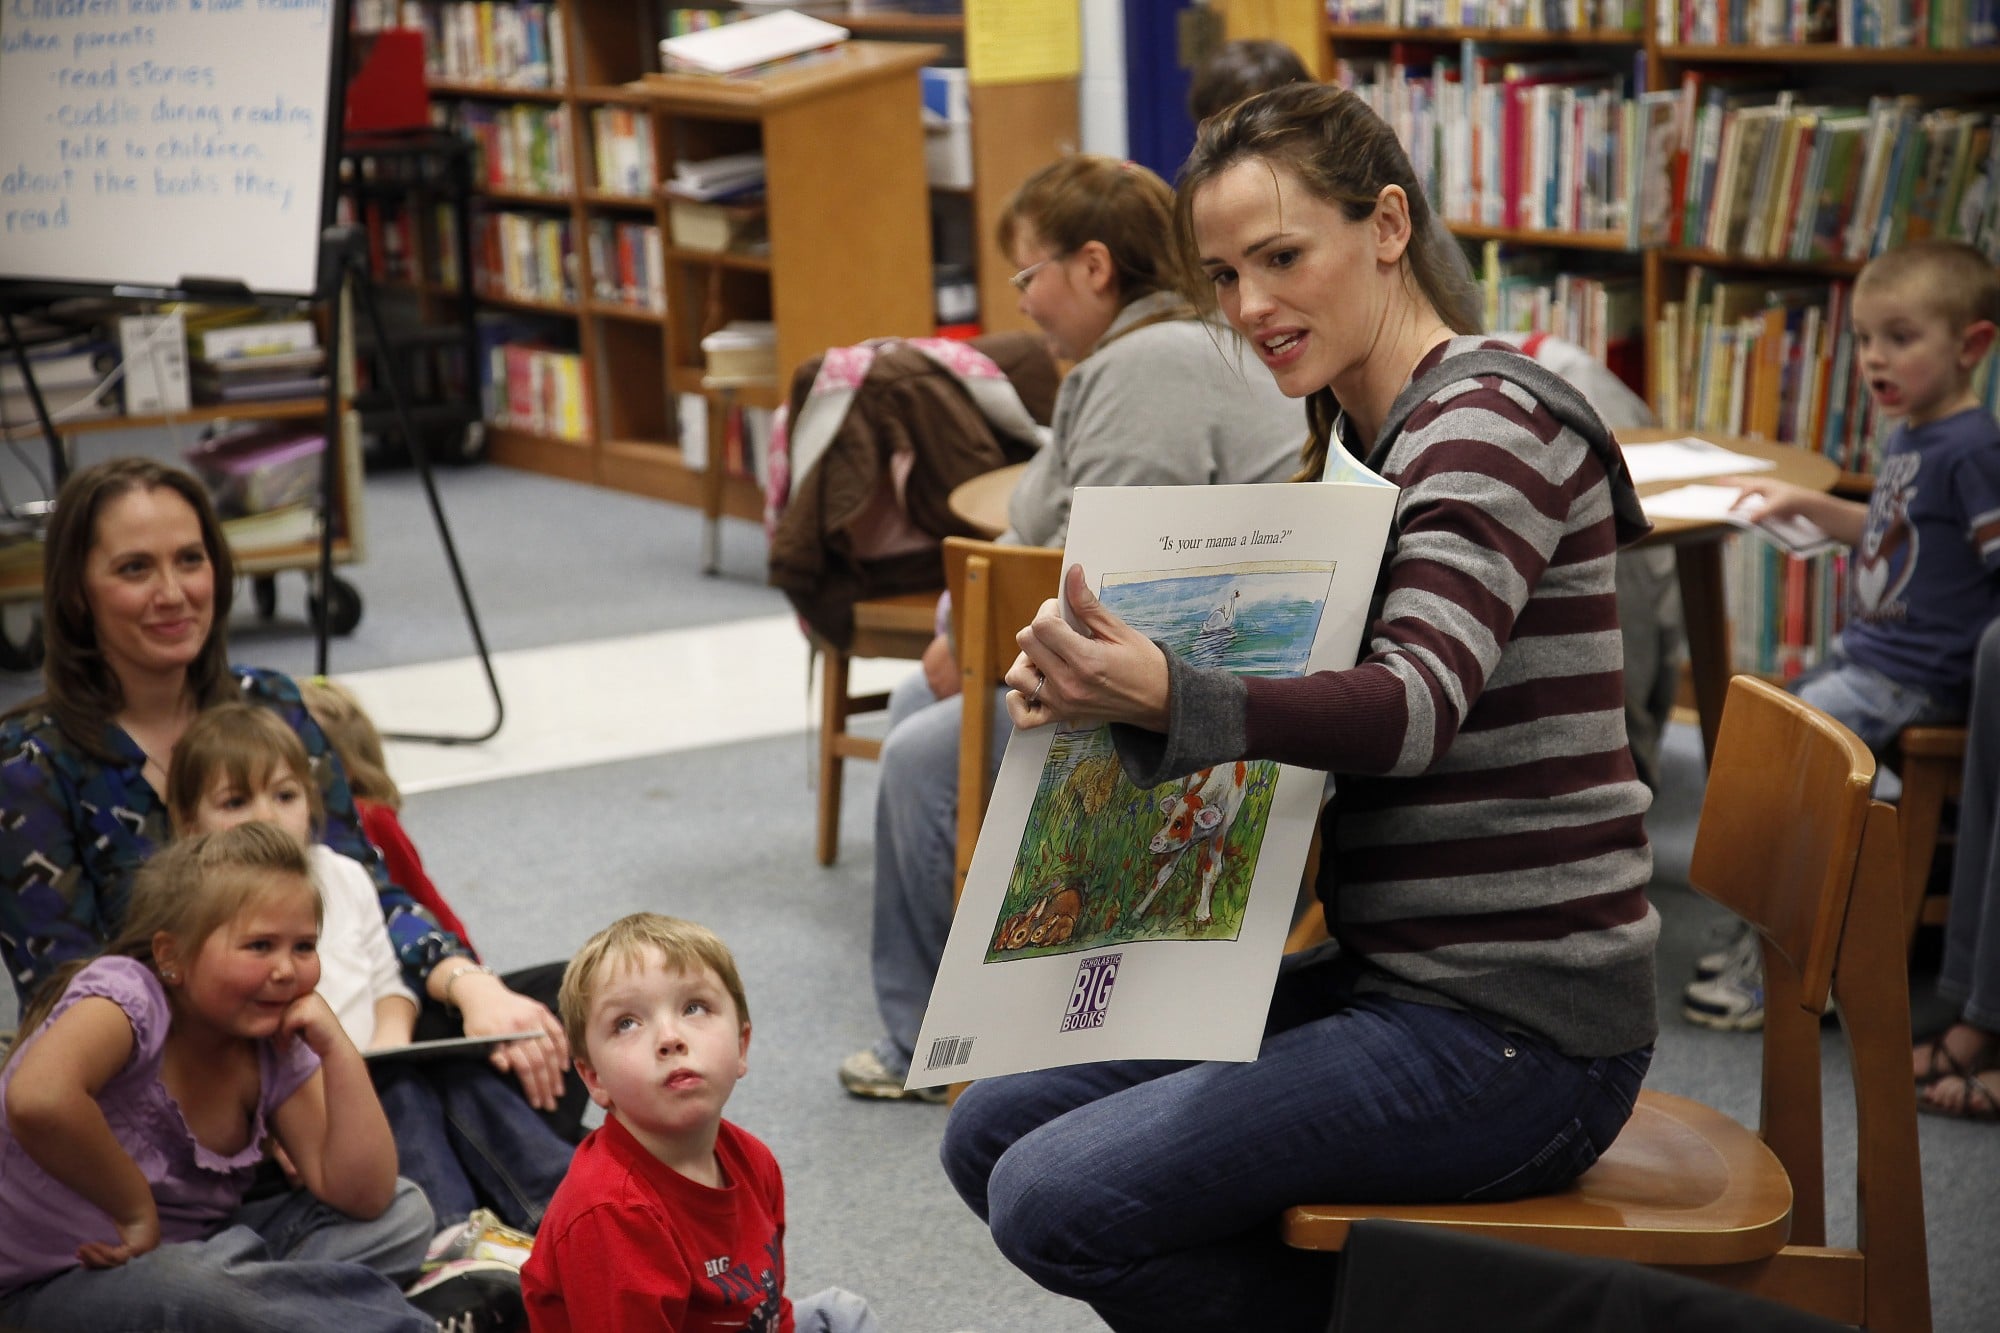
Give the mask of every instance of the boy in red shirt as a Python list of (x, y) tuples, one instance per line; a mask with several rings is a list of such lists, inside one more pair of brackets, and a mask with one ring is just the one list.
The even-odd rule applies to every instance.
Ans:
[(735, 1082), (746, 1073), (751, 1027), (740, 978), (727, 947), (703, 926), (651, 913), (635, 913), (598, 932), (571, 961), (564, 974), (558, 1004), (578, 1072), (607, 1120), (583, 1140), (545, 1216), (522, 1280), (533, 1333), (669, 1333), (739, 1330), (760, 1333), (874, 1333), (877, 1324), (865, 1301), (836, 1287), (795, 1303), (784, 1297), (784, 1203), (781, 1170), (766, 1145), (721, 1117)]

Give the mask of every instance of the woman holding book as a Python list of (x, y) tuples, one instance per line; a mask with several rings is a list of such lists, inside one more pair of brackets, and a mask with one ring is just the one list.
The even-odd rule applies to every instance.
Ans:
[(1193, 296), (1220, 308), (1289, 395), (1307, 399), (1314, 430), (1307, 476), (1342, 448), (1402, 488), (1362, 657), (1352, 669), (1281, 680), (1196, 668), (1141, 637), (1099, 604), (1081, 567), (1066, 570), (1064, 590), (1083, 632), (1067, 627), (1053, 602), (1022, 632), (1007, 705), (1017, 726), (1108, 721), (1127, 775), (1144, 787), (1235, 758), (1273, 759), (1335, 773), (1319, 889), (1335, 943), (1285, 960), (1259, 1059), (1249, 1064), (1106, 1063), (977, 1082), (954, 1108), (942, 1153), (949, 1176), (1010, 1258), (1046, 1287), (1087, 1300), (1114, 1329), (1207, 1329), (1254, 1319), (1263, 1328), (1323, 1329), (1333, 1297), (1329, 1258), (1286, 1249), (1274, 1224), (1284, 1207), (1313, 1200), (1432, 1201), (1511, 1198), (1560, 1188), (1595, 1161), (1629, 1117), (1656, 1035), (1646, 805), (1624, 737), (1612, 555), (1646, 526), (1615, 445), (1578, 394), (1510, 347), (1486, 344), (1404, 152), (1390, 129), (1350, 92), (1300, 83), (1240, 103), (1205, 123), (1181, 181), (1174, 234), (1201, 281)]
[(230, 553), (207, 493), (192, 475), (147, 459), (124, 457), (78, 471), (62, 486), (45, 542), (45, 692), (0, 719), (0, 913), (0, 950), (21, 1001), (60, 963), (92, 953), (119, 930), (136, 869), (172, 833), (163, 793), (172, 749), (200, 711), (217, 703), (242, 699), (274, 711), (306, 744), (325, 809), (324, 843), (368, 867), (404, 978), (417, 993), (457, 1011), (469, 1036), (534, 1030), (542, 1036), (496, 1046), (491, 1059), (538, 1109), (580, 1115), (581, 1099), (564, 1093), (569, 1060), (560, 1024), (544, 1003), (515, 991), (386, 877), (376, 852), (362, 835), (344, 773), (290, 679), (275, 671), (229, 667), (225, 628), (235, 582)]

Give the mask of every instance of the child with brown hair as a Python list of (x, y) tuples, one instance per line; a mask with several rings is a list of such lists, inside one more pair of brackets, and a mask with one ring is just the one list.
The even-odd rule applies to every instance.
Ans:
[[(59, 1333), (167, 1323), (204, 1329), (431, 1330), (435, 1321), (405, 1300), (394, 1281), (415, 1273), (431, 1231), (431, 1212), (413, 1186), (397, 1180), (397, 1153), (361, 1057), (316, 987), (321, 912), (302, 846), (274, 826), (260, 822), (174, 844), (153, 857), (136, 876), (123, 931), (96, 957), (66, 965), (45, 983), (21, 1017), (23, 1038), (0, 1074), (0, 1180), (0, 1324)], [(269, 1137), (285, 1150), (305, 1188), (262, 1199), (245, 1199)]]
[[(301, 843), (327, 908), (320, 946), (322, 992), (356, 1046), (366, 1049), (408, 1044), (419, 1012), (415, 996), (402, 984), (365, 868), (317, 841), (317, 795), (306, 754), (296, 735), (269, 711), (246, 704), (222, 704), (205, 711), (192, 723), (173, 753), (165, 796), (174, 828), (182, 836), (213, 833), (254, 820), (269, 820)], [(378, 1061), (369, 1066), (407, 1176), (419, 1183), (441, 1222), (456, 1223), (485, 1205), (507, 1226), (532, 1234), (568, 1165), (572, 1146), (559, 1137), (479, 1054), (468, 1057), (420, 1061)]]
[[(1885, 442), (1867, 503), (1752, 477), (1735, 478), (1765, 518), (1803, 517), (1851, 547), (1848, 620), (1822, 662), (1792, 682), (1791, 691), (1849, 727), (1879, 758), (1888, 759), (1903, 727), (1964, 717), (1979, 634), (2000, 615), (2000, 424), (1974, 393), (1974, 377), (2000, 330), (2000, 270), (1974, 246), (1932, 237), (1881, 255), (1866, 265), (1853, 286), (1852, 320), (1856, 366), (1880, 411), (1899, 420)], [(1705, 957), (1684, 993), (1684, 1016), (1693, 1023), (1727, 1030), (1752, 1030), (1763, 1025), (1762, 960), (1755, 933), (1743, 926), (1734, 945)], [(1951, 1072), (1958, 1056), (1973, 1054), (1971, 1033), (1960, 1029), (1929, 1051), (1928, 1072), (1932, 1078)]]
[(795, 1302), (784, 1296), (784, 1181), (769, 1147), (721, 1115), (737, 1081), (746, 1074), (751, 1027), (742, 981), (727, 946), (704, 926), (654, 913), (634, 913), (597, 932), (567, 965), (558, 1003), (578, 1071), (607, 1118), (580, 1146), (522, 1276), (533, 1333), (657, 1330), (666, 1333), (735, 1329), (767, 1333), (872, 1333), (877, 1323), (864, 1300), (836, 1287)]

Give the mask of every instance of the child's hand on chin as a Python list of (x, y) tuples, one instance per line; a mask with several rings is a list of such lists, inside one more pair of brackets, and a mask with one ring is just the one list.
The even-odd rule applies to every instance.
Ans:
[(302, 1039), (310, 1050), (323, 1059), (345, 1039), (337, 1018), (321, 996), (315, 991), (300, 996), (287, 1008), (275, 1038), (280, 1050), (284, 1049), (294, 1037)]
[(149, 1195), (144, 1214), (115, 1222), (122, 1242), (115, 1244), (99, 1241), (86, 1242), (77, 1249), (78, 1260), (88, 1269), (106, 1269), (119, 1266), (156, 1248), (161, 1240), (158, 1215)]

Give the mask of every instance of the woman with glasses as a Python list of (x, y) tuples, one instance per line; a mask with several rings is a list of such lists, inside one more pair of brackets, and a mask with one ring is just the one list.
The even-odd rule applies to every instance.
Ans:
[[(1277, 386), (1251, 349), (1219, 319), (1204, 318), (1182, 297), (1172, 235), (1173, 192), (1155, 173), (1133, 163), (1077, 153), (1046, 167), (1021, 185), (999, 222), (998, 242), (1020, 269), (1012, 278), (1023, 311), (1045, 333), (1058, 357), (1075, 363), (1058, 392), (1049, 440), (1028, 467), (1010, 502), (1010, 541), (1060, 547), (1066, 536), (1072, 490), (1078, 485), (1171, 485), (1279, 481), (1294, 471), (1305, 434), (1305, 414)], [(941, 634), (924, 657), (924, 668), (893, 693), (877, 797), (873, 978), (885, 1036), (841, 1063), (840, 1080), (851, 1094), (873, 1098), (936, 1097), (937, 1090), (906, 1094), (903, 1084), (951, 921), (960, 707), (950, 646)]]

